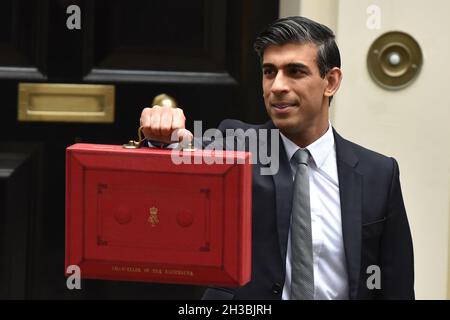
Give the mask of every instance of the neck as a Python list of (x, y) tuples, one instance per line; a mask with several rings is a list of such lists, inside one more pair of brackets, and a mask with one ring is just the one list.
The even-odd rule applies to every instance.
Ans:
[(321, 137), (327, 132), (329, 125), (329, 121), (327, 121), (317, 125), (309, 127), (302, 131), (293, 133), (293, 132), (282, 132), (283, 134), (301, 148), (305, 148)]

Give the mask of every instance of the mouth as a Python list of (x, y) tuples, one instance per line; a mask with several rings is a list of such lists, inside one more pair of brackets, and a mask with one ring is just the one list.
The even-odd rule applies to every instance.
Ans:
[(271, 103), (271, 107), (275, 109), (275, 110), (280, 112), (289, 110), (289, 109), (297, 106), (297, 104), (296, 103), (288, 102), (274, 102), (276, 103)]

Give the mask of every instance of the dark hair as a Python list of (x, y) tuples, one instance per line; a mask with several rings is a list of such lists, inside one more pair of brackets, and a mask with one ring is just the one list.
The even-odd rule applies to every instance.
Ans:
[[(254, 49), (262, 61), (265, 49), (270, 45), (281, 45), (289, 43), (313, 43), (317, 45), (318, 51), (316, 59), (321, 77), (324, 78), (328, 71), (335, 67), (340, 68), (341, 63), (339, 50), (335, 41), (335, 36), (332, 30), (321, 24), (304, 17), (298, 16), (294, 16), (276, 20), (263, 31), (259, 34), (254, 43)], [(331, 103), (332, 97), (329, 98)]]
[(317, 45), (318, 49), (317, 62), (322, 79), (328, 71), (334, 67), (340, 67), (341, 63), (339, 50), (335, 42), (335, 36), (332, 30), (321, 24), (304, 17), (298, 16), (294, 16), (277, 20), (268, 26), (264, 31), (259, 34), (254, 43), (254, 49), (262, 60), (264, 52), (268, 45), (281, 45), (289, 43), (313, 43)]

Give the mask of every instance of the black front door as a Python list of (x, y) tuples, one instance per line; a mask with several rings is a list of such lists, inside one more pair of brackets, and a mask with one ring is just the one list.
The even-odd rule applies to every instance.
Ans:
[[(43, 146), (41, 179), (39, 186), (43, 196), (26, 230), (16, 232), (29, 232), (27, 255), (26, 285), (25, 298), (126, 298), (179, 299), (200, 297), (203, 291), (202, 287), (92, 280), (83, 280), (81, 290), (68, 290), (64, 276), (65, 148), (76, 142), (121, 144), (135, 137), (141, 109), (150, 105), (153, 98), (162, 92), (173, 96), (185, 111), (188, 128), (193, 129), (193, 120), (203, 120), (203, 130), (216, 126), (223, 118), (237, 118), (251, 122), (262, 122), (266, 119), (260, 86), (259, 62), (252, 49), (252, 43), (258, 31), (278, 16), (278, 1), (238, 0), (154, 0), (144, 1), (122, 0), (3, 0), (0, 12), (0, 89), (1, 95), (0, 140), (4, 142), (37, 142)], [(112, 122), (104, 123), (78, 121), (18, 120), (18, 91), (20, 83), (112, 84), (115, 89), (114, 118)], [(17, 201), (28, 202), (33, 195), (16, 194)]]

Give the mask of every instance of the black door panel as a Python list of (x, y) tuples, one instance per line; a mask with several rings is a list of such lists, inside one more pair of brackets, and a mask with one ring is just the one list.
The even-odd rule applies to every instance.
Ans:
[[(82, 290), (67, 290), (64, 274), (65, 222), (65, 148), (76, 142), (122, 144), (135, 137), (141, 109), (149, 105), (156, 94), (165, 93), (174, 96), (187, 115), (187, 127), (192, 130), (194, 120), (203, 120), (203, 130), (214, 127), (224, 118), (237, 118), (251, 122), (264, 122), (266, 117), (262, 96), (259, 62), (252, 49), (252, 43), (257, 33), (268, 23), (278, 17), (278, 0), (263, 1), (253, 0), (154, 0), (148, 1), (114, 0), (3, 0), (0, 12), (0, 90), (1, 96), (0, 141), (38, 143), (43, 164), (40, 169), (42, 197), (38, 219), (29, 218), (31, 226), (26, 231), (28, 236), (24, 253), (28, 258), (27, 275), (23, 296), (30, 298), (92, 299), (96, 298), (165, 299), (200, 298), (203, 287), (91, 280), (82, 280)], [(17, 120), (18, 86), (22, 82), (100, 84), (115, 85), (115, 120), (112, 124), (40, 122), (21, 122)], [(78, 5), (81, 10), (81, 29), (67, 29), (66, 24), (68, 16), (66, 10), (69, 5)], [(15, 201), (24, 202), (37, 201), (28, 193), (15, 195)], [(14, 223), (15, 228), (17, 232), (24, 232), (22, 223)], [(2, 248), (11, 245), (2, 237)], [(2, 278), (12, 270), (2, 269)]]

